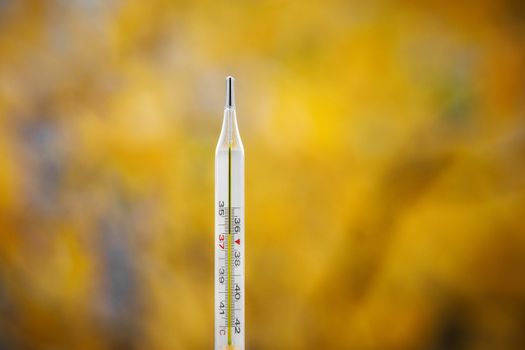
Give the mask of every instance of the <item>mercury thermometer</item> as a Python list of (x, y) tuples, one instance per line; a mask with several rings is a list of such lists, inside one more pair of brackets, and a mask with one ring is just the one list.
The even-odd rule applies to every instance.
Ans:
[(215, 350), (245, 350), (245, 316), (244, 309), (245, 291), (244, 284), (245, 280), (244, 267), (245, 252), (244, 245), (244, 152), (237, 124), (235, 104), (234, 85), (234, 78), (230, 76), (226, 78), (226, 99), (222, 127), (215, 154), (215, 286)]

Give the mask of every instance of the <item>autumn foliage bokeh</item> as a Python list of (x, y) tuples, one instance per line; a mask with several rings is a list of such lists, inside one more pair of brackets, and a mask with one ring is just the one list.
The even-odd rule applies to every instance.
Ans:
[(0, 1), (0, 349), (211, 349), (213, 344), (213, 185), (214, 150), (222, 118), (225, 75), (237, 78), (237, 115), (246, 153), (246, 341), (248, 349), (524, 349), (525, 337), (525, 6), (519, 1), (312, 1), (151, 1), (54, 0), (50, 1)]

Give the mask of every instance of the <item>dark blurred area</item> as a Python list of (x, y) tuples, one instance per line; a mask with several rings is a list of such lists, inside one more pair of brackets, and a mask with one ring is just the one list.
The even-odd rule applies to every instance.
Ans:
[(525, 349), (525, 5), (520, 1), (441, 2), (381, 1), (145, 1), (59, 0), (45, 1), (0, 1), (0, 349), (210, 349), (213, 343), (213, 157), (222, 117), (225, 75), (237, 77), (237, 113), (246, 153), (246, 295), (247, 349)]

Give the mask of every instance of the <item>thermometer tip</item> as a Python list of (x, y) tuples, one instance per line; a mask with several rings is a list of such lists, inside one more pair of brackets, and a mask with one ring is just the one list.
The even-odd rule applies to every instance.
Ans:
[(228, 76), (226, 79), (226, 102), (225, 104), (226, 108), (231, 108), (235, 107), (235, 103), (234, 84), (234, 80), (233, 76)]

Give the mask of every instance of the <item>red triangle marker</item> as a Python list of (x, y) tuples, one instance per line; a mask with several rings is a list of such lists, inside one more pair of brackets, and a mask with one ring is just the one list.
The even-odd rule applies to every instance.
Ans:
[(236, 243), (240, 245), (240, 239), (236, 239), (238, 240), (235, 240), (235, 244)]

